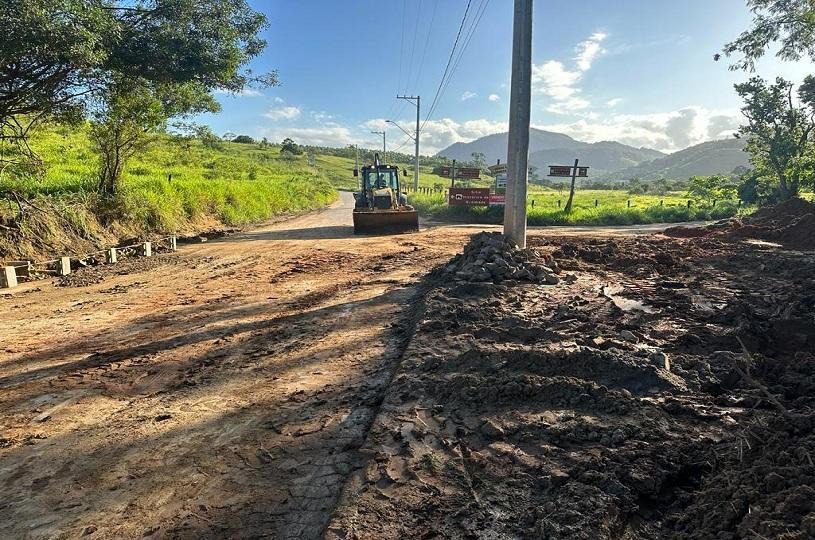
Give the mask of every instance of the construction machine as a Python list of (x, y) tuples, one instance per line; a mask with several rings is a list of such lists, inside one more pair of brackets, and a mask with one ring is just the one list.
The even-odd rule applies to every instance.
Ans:
[(412, 206), (407, 205), (407, 196), (401, 190), (400, 171), (398, 166), (381, 164), (377, 153), (374, 159), (374, 164), (363, 166), (361, 170), (354, 169), (354, 176), (361, 176), (360, 191), (354, 194), (355, 206), (353, 212), (354, 234), (379, 234), (409, 232), (418, 231), (418, 213)]

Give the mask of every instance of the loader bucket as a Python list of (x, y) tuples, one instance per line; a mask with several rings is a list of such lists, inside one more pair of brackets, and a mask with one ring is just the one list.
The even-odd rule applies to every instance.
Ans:
[(381, 210), (377, 211), (353, 211), (354, 234), (388, 234), (418, 231), (418, 213), (414, 210)]

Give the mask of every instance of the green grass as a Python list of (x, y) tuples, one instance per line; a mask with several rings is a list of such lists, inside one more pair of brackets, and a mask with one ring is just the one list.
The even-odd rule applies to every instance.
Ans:
[(279, 148), (223, 142), (216, 148), (206, 147), (199, 141), (163, 135), (151, 136), (148, 145), (128, 161), (119, 197), (115, 202), (100, 202), (95, 195), (97, 159), (85, 128), (80, 127), (50, 126), (38, 129), (32, 140), (32, 147), (45, 162), (45, 175), (41, 178), (4, 176), (0, 181), (0, 191), (13, 190), (30, 198), (47, 197), (86, 206), (104, 217), (132, 223), (137, 229), (166, 232), (190, 227), (203, 220), (214, 219), (226, 225), (235, 226), (261, 221), (276, 215), (321, 207), (335, 200), (338, 195), (325, 170), (309, 166), (305, 155), (289, 159), (280, 155)]
[[(723, 219), (748, 209), (740, 209), (735, 201), (718, 201), (714, 208), (711, 203), (692, 201), (691, 208), (687, 207), (687, 198), (679, 194), (667, 194), (663, 196), (631, 195), (621, 191), (590, 190), (576, 191), (571, 214), (565, 213), (562, 208), (566, 203), (568, 192), (564, 196), (556, 191), (546, 191), (538, 188), (532, 190), (528, 199), (527, 215), (529, 225), (537, 226), (552, 225), (630, 225), (654, 223), (669, 223)], [(416, 207), (423, 216), (443, 220), (498, 224), (503, 221), (503, 207), (450, 207), (443, 193), (418, 193), (410, 195), (410, 203)], [(561, 208), (556, 204), (561, 200)], [(627, 206), (631, 199), (631, 207)]]

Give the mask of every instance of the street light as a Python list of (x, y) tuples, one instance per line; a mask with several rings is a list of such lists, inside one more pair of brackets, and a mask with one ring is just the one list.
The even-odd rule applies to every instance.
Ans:
[(393, 120), (386, 120), (386, 123), (388, 123), (392, 124), (398, 128), (407, 135), (410, 139), (415, 141), (415, 135), (410, 133), (403, 128)]

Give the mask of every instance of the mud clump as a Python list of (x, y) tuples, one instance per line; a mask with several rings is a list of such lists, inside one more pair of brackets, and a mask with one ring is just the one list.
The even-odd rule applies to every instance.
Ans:
[(455, 257), (444, 269), (445, 273), (454, 275), (457, 280), (469, 282), (481, 282), (500, 283), (504, 281), (523, 281), (553, 285), (559, 283), (560, 279), (557, 275), (560, 270), (555, 260), (550, 256), (542, 255), (531, 249), (521, 249), (500, 233), (481, 232), (475, 235), (465, 247), (463, 254)]
[(721, 221), (707, 227), (695, 228), (679, 226), (666, 229), (665, 234), (677, 238), (689, 238), (712, 237), (733, 240), (737, 240), (750, 238), (779, 243), (791, 248), (806, 250), (815, 250), (815, 204), (799, 198), (793, 198), (778, 204), (760, 209), (753, 214), (740, 219), (736, 218)]
[[(781, 538), (798, 540), (815, 537), (815, 358), (812, 352), (815, 315), (815, 259), (810, 253), (763, 245), (745, 247), (718, 237), (690, 241), (652, 237), (597, 239), (533, 237), (531, 250), (517, 250), (498, 235), (481, 234), (448, 266), (447, 277), (426, 298), (426, 310), (362, 451), (372, 456), (371, 465), (346, 489), (327, 538), (701, 538)], [(574, 279), (563, 279), (558, 287), (507, 287), (494, 284), (512, 279), (483, 268), (496, 254), (502, 259), (574, 272)], [(617, 295), (644, 303), (648, 309), (620, 309)], [(606, 283), (620, 286), (614, 295), (607, 294)]]

